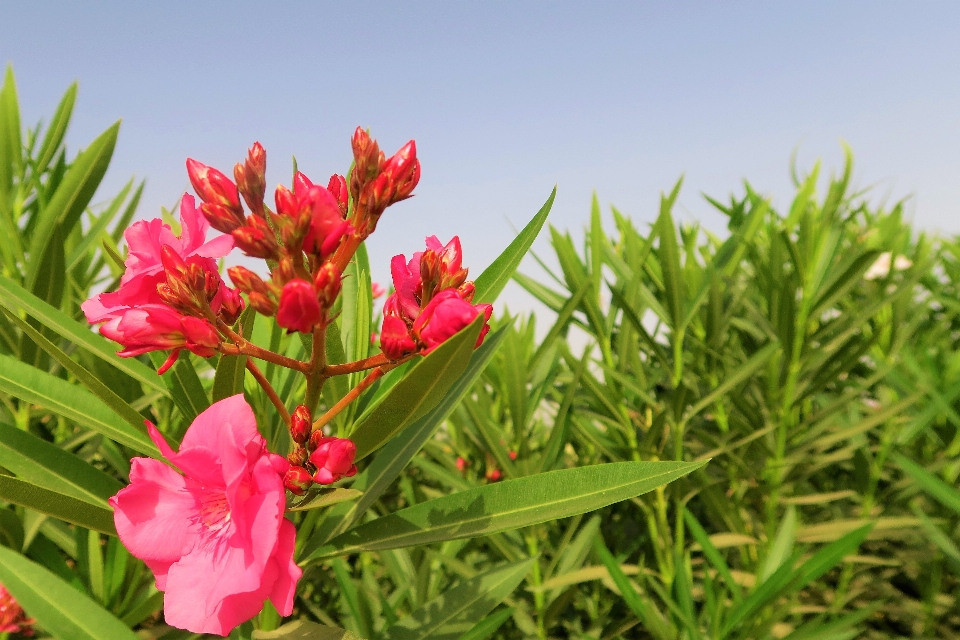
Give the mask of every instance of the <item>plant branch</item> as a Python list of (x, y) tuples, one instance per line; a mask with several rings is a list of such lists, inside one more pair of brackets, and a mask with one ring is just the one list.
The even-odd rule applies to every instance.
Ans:
[(384, 354), (378, 354), (362, 360), (338, 365), (328, 365), (323, 368), (322, 373), (325, 378), (358, 372), (388, 364), (390, 361)]
[(312, 431), (320, 429), (327, 424), (352, 402), (359, 398), (362, 392), (384, 375), (385, 371), (382, 367), (373, 370), (354, 388), (349, 392), (335, 405), (313, 423)]
[(290, 422), (290, 414), (275, 390), (263, 374), (250, 357), (246, 357), (246, 367), (258, 382), (274, 405), (284, 422), (289, 426)]

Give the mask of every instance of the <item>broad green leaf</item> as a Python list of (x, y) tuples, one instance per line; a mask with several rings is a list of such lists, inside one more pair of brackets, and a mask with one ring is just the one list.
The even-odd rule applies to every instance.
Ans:
[(360, 460), (382, 446), (392, 437), (436, 406), (468, 365), (479, 333), (484, 323), (482, 313), (468, 326), (442, 344), (416, 364), (379, 402), (362, 416), (350, 436), (357, 448), (356, 460)]
[(517, 587), (532, 566), (534, 558), (492, 569), (462, 582), (415, 610), (385, 631), (381, 637), (385, 640), (456, 640), (469, 631)]
[(31, 234), (30, 251), (31, 259), (28, 263), (25, 285), (28, 290), (32, 290), (40, 274), (41, 262), (36, 258), (44, 255), (55, 229), (59, 227), (65, 234), (69, 233), (94, 195), (107, 169), (115, 146), (120, 124), (119, 120), (92, 142), (88, 148), (79, 153), (47, 204), (40, 212), (36, 226)]
[(106, 405), (89, 391), (4, 355), (0, 355), (0, 391), (4, 392), (31, 404), (35, 404), (106, 436), (141, 453), (154, 457), (159, 455), (157, 448), (143, 431), (139, 431), (118, 416)]
[(25, 336), (42, 349), (74, 376), (107, 406), (137, 430), (145, 434), (144, 418), (124, 400), (92, 373), (73, 360), (57, 346), (16, 315), (3, 307), (2, 311), (7, 314), (12, 321), (18, 325)]
[(427, 414), (389, 441), (377, 454), (366, 468), (354, 480), (351, 487), (363, 491), (363, 496), (354, 504), (342, 506), (330, 513), (316, 534), (303, 549), (303, 556), (309, 555), (316, 547), (342, 532), (361, 515), (366, 512), (396, 479), (414, 456), (459, 403), (483, 372), (500, 345), (506, 332), (502, 329), (486, 337), (482, 346), (475, 350), (466, 369), (445, 395), (442, 401)]
[(418, 504), (361, 525), (335, 538), (311, 558), (338, 556), (364, 550), (390, 549), (454, 539), (479, 536), (519, 528), (595, 510), (644, 493), (681, 477), (704, 465), (704, 462), (620, 462), (553, 471), (483, 486)]
[(0, 465), (17, 475), (21, 479), (50, 490), (67, 494), (85, 501), (106, 506), (106, 500), (124, 487), (119, 481), (67, 451), (30, 433), (0, 422)]
[(475, 281), (476, 288), (473, 303), (492, 303), (498, 296), (509, 281), (540, 231), (552, 207), (556, 194), (555, 186), (548, 199), (538, 212), (503, 252), (484, 271)]
[(287, 511), (294, 512), (326, 507), (343, 502), (355, 500), (364, 494), (362, 492), (351, 488), (334, 488), (329, 490), (321, 490), (318, 492), (311, 492), (287, 507)]
[(58, 309), (52, 307), (6, 277), (0, 276), (0, 304), (13, 311), (22, 310), (32, 316), (45, 326), (73, 343), (132, 377), (151, 389), (169, 395), (166, 388), (155, 371), (133, 358), (121, 358), (115, 354), (118, 345), (103, 338), (92, 331), (89, 326), (77, 322)]
[(61, 640), (137, 640), (137, 636), (124, 624), (94, 601), (40, 565), (13, 551), (0, 547), (0, 580), (26, 612), (40, 624), (44, 630)]
[[(222, 355), (216, 368), (212, 391), (212, 401), (215, 402), (243, 392), (246, 367), (247, 356), (238, 356)], [(248, 307), (240, 316), (240, 331), (245, 339), (250, 339), (257, 315), (252, 307)]]
[(117, 535), (114, 527), (113, 512), (111, 508), (76, 498), (72, 496), (49, 490), (11, 476), (0, 475), (0, 499), (29, 508), (34, 510), (86, 528), (113, 536)]
[(252, 636), (252, 640), (363, 640), (358, 636), (342, 629), (322, 625), (304, 620), (298, 620), (273, 631), (266, 631), (254, 630)]
[(895, 462), (910, 476), (932, 497), (945, 506), (960, 514), (960, 492), (916, 463), (898, 453), (893, 453), (892, 456)]

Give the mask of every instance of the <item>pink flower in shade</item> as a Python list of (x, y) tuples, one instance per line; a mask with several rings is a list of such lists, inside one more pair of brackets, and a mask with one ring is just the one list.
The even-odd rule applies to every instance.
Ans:
[(123, 357), (130, 357), (157, 350), (173, 350), (171, 356), (157, 372), (162, 375), (175, 362), (181, 348), (185, 348), (202, 357), (210, 357), (216, 352), (216, 348), (220, 342), (220, 337), (213, 325), (206, 320), (183, 315), (163, 304), (145, 304), (109, 319), (99, 330), (103, 336), (125, 346), (118, 354)]
[(351, 477), (356, 474), (357, 470), (354, 460), (356, 453), (356, 447), (352, 440), (330, 436), (323, 436), (310, 443), (316, 447), (308, 459), (317, 469), (313, 476), (313, 480), (320, 484), (330, 484), (339, 480), (343, 477)]
[(314, 287), (309, 283), (300, 279), (295, 279), (288, 282), (281, 291), (280, 301), (276, 316), (278, 325), (290, 331), (297, 331), (309, 334), (321, 319), (322, 312)]
[(134, 223), (124, 234), (130, 253), (125, 262), (126, 268), (118, 291), (99, 294), (81, 305), (89, 323), (99, 323), (122, 314), (131, 308), (150, 303), (162, 303), (156, 286), (166, 281), (161, 256), (162, 247), (167, 244), (185, 261), (192, 257), (211, 259), (208, 263), (216, 271), (215, 259), (226, 256), (233, 249), (234, 243), (232, 236), (219, 236), (207, 242), (206, 235), (210, 225), (197, 209), (193, 197), (185, 194), (181, 200), (180, 217), (182, 232), (180, 236), (174, 235), (170, 227), (159, 218)]
[[(474, 305), (462, 299), (455, 289), (446, 289), (436, 294), (423, 310), (413, 326), (413, 333), (426, 347), (423, 353), (428, 353), (467, 326), (481, 313), (488, 322), (493, 308), (488, 304)], [(485, 324), (475, 346), (479, 347), (490, 327)]]
[(34, 631), (30, 627), (35, 621), (27, 617), (25, 613), (18, 603), (2, 584), (0, 584), (0, 633), (19, 633), (25, 636), (32, 636)]
[(384, 309), (385, 314), (399, 315), (412, 324), (420, 312), (420, 301), (417, 296), (417, 292), (421, 285), (420, 266), (421, 251), (413, 254), (412, 259), (408, 262), (403, 254), (392, 257), (391, 270), (395, 293), (388, 297)]
[(376, 299), (384, 295), (386, 292), (385, 288), (377, 282), (373, 282), (371, 285), (371, 294), (373, 299)]
[(291, 615), (296, 584), (302, 573), (293, 560), (296, 531), (292, 523), (283, 517), (285, 506), (284, 476), (290, 464), (282, 457), (268, 452), (263, 438), (258, 433), (254, 414), (240, 393), (213, 404), (192, 422), (178, 452), (174, 452), (154, 426), (147, 422), (149, 434), (165, 458), (182, 474), (157, 459), (133, 458), (129, 484), (110, 500), (119, 537), (128, 550), (147, 564), (154, 572), (157, 588), (165, 592), (164, 613), (167, 624), (194, 632), (225, 636), (238, 625), (256, 615), (268, 598), (283, 616)]
[(386, 356), (392, 360), (397, 360), (416, 350), (416, 344), (410, 336), (409, 330), (405, 322), (400, 318), (394, 315), (386, 315), (383, 320), (380, 341), (381, 349)]

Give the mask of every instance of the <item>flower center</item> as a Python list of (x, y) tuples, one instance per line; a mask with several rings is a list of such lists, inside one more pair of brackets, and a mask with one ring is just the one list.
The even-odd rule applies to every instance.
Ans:
[(225, 492), (221, 491), (207, 491), (200, 499), (200, 508), (199, 510), (200, 520), (207, 529), (213, 531), (219, 531), (225, 527), (230, 523), (231, 517), (230, 507)]

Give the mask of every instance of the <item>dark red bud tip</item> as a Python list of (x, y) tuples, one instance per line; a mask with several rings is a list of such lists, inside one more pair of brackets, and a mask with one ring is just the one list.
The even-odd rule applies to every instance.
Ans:
[(292, 439), (299, 445), (304, 445), (310, 437), (312, 426), (312, 420), (310, 410), (304, 405), (299, 405), (295, 410), (291, 416), (291, 421), (290, 430)]
[(304, 495), (313, 483), (310, 473), (304, 468), (300, 466), (291, 465), (286, 473), (284, 477), (284, 484), (285, 488), (296, 495)]
[(307, 463), (309, 455), (306, 449), (299, 445), (294, 451), (287, 455), (287, 460), (292, 465), (303, 466)]
[(221, 172), (200, 162), (188, 158), (186, 162), (187, 171), (192, 185), (199, 196), (205, 203), (218, 204), (242, 214), (238, 190), (236, 184)]

